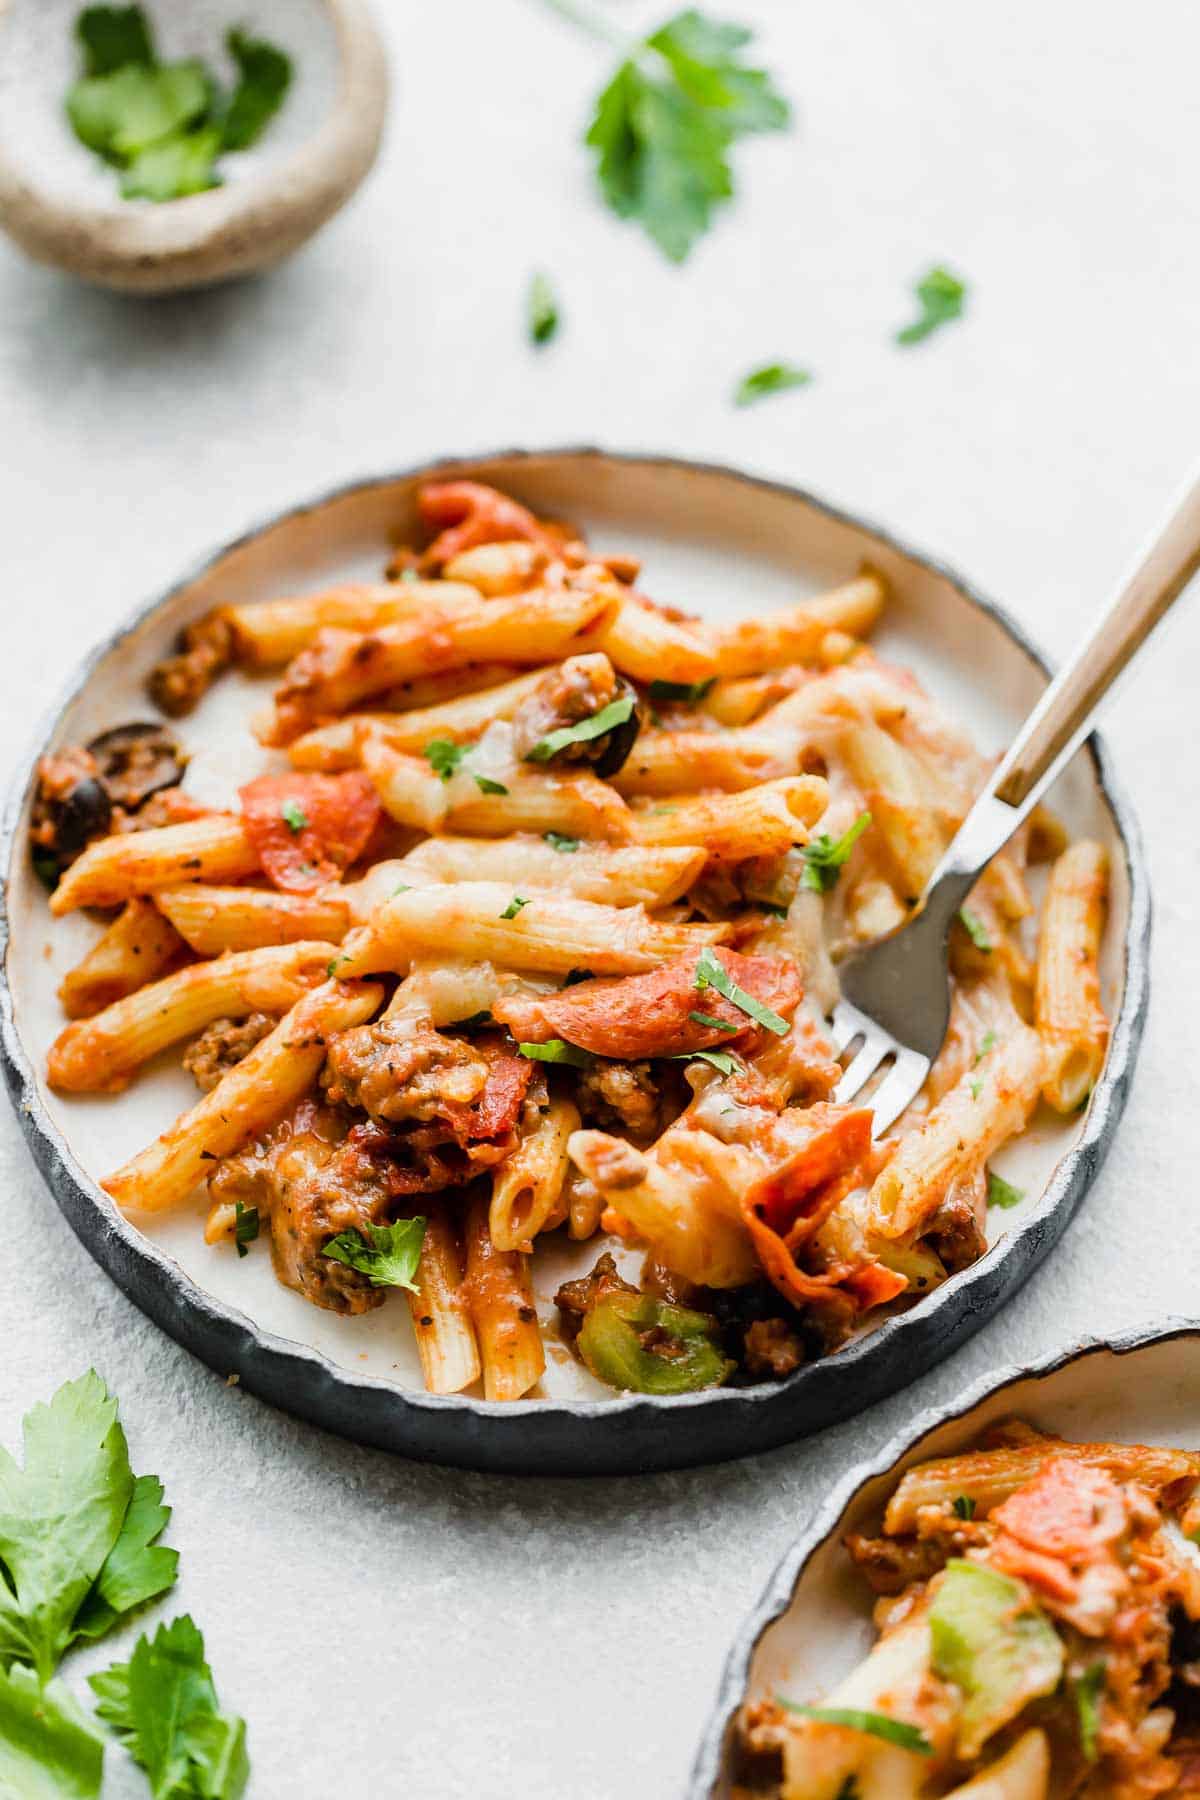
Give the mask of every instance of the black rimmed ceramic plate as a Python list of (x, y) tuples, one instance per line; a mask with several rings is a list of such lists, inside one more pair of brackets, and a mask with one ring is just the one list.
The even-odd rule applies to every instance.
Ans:
[[(508, 1407), (423, 1392), (404, 1309), (394, 1305), (352, 1320), (319, 1311), (275, 1281), (266, 1255), (242, 1259), (203, 1243), (199, 1210), (164, 1216), (143, 1233), (117, 1214), (96, 1180), (156, 1135), (196, 1092), (170, 1056), (153, 1066), (119, 1099), (52, 1095), (42, 1081), (46, 1050), (63, 1023), (54, 990), (97, 933), (80, 914), (52, 924), (27, 854), (26, 831), (33, 767), (44, 749), (147, 714), (142, 679), (184, 625), (214, 605), (318, 588), (336, 578), (377, 578), (390, 541), (412, 530), (416, 486), (433, 473), (470, 475), (502, 487), (543, 513), (575, 519), (598, 546), (642, 555), (648, 592), (715, 616), (762, 611), (850, 576), (865, 559), (887, 574), (896, 594), (878, 641), (885, 652), (908, 664), (986, 749), (1002, 747), (1043, 686), (1044, 665), (1010, 620), (951, 573), (879, 532), (784, 485), (673, 458), (561, 449), (463, 458), (357, 484), (294, 510), (241, 537), (149, 606), (86, 661), (17, 777), (4, 825), (7, 884), (3, 1044), (8, 1084), (36, 1158), (71, 1226), (123, 1290), (180, 1343), (263, 1398), (351, 1438), (422, 1458), (501, 1471), (616, 1473), (679, 1467), (762, 1450), (851, 1415), (923, 1372), (971, 1334), (1017, 1289), (1058, 1237), (1093, 1177), (1120, 1117), (1146, 1006), (1149, 896), (1134, 825), (1098, 744), (1079, 754), (1051, 798), (1072, 831), (1098, 836), (1111, 847), (1115, 881), (1101, 969), (1113, 1030), (1107, 1064), (1085, 1116), (1036, 1126), (998, 1159), (1000, 1170), (1027, 1193), (1020, 1209), (994, 1215), (995, 1240), (985, 1257), (930, 1296), (784, 1383), (665, 1399), (611, 1396), (556, 1345), (538, 1395)], [(226, 677), (182, 728), (193, 755), (187, 786), (212, 804), (229, 804), (236, 787), (266, 766), (246, 727), (262, 689), (240, 677)], [(539, 1255), (542, 1315), (571, 1263), (591, 1265), (593, 1245)]]
[(871, 1619), (874, 1598), (865, 1582), (855, 1578), (842, 1543), (846, 1531), (871, 1529), (901, 1474), (915, 1462), (951, 1455), (972, 1445), (986, 1428), (1006, 1418), (1020, 1418), (1049, 1433), (1085, 1442), (1134, 1442), (1194, 1450), (1200, 1448), (1200, 1327), (1172, 1319), (1107, 1340), (1089, 1339), (1032, 1366), (1002, 1370), (981, 1380), (952, 1405), (924, 1411), (871, 1462), (848, 1473), (780, 1564), (730, 1652), (713, 1712), (693, 1769), (686, 1800), (731, 1800), (740, 1785), (736, 1720), (742, 1704), (783, 1693), (808, 1702), (829, 1691), (854, 1667), (876, 1638)]

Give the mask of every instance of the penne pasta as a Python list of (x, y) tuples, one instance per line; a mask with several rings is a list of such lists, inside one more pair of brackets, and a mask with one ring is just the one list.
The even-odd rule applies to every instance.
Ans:
[(779, 612), (744, 620), (710, 632), (717, 674), (725, 678), (750, 676), (789, 664), (819, 661), (822, 645), (829, 631), (839, 631), (860, 638), (872, 628), (882, 610), (887, 592), (882, 578), (870, 572), (833, 590)]
[(198, 882), (154, 891), (152, 904), (194, 951), (206, 956), (317, 939), (332, 945), (339, 943), (351, 924), (351, 910), (346, 890), (335, 887), (311, 895), (245, 887), (217, 887)]
[(824, 811), (827, 795), (826, 781), (816, 776), (798, 776), (763, 783), (760, 787), (740, 793), (685, 797), (657, 805), (644, 805), (632, 811), (633, 840), (644, 845), (702, 845), (711, 859), (721, 862), (738, 862), (754, 857), (775, 857), (808, 840), (808, 829)]
[[(628, 809), (609, 785), (588, 774), (544, 774), (504, 766), (502, 782), (489, 775), (479, 777), (470, 769), (461, 769), (448, 781), (435, 774), (426, 760), (390, 749), (374, 732), (362, 741), (362, 765), (391, 817), (402, 823), (436, 834), (446, 825), (468, 834), (505, 837), (521, 831), (551, 832), (623, 840), (629, 836)], [(479, 786), (480, 779), (491, 786), (486, 791)]]
[(216, 812), (194, 820), (141, 832), (117, 834), (92, 842), (68, 868), (50, 898), (50, 910), (56, 917), (82, 906), (116, 906), (133, 896), (190, 881), (222, 882), (252, 874), (258, 869), (258, 858), (239, 816)]
[(138, 897), (131, 899), (86, 956), (64, 978), (57, 991), (67, 1017), (75, 1019), (87, 1018), (159, 978), (172, 964), (187, 954), (183, 939), (150, 900)]
[(686, 731), (643, 731), (629, 758), (613, 782), (619, 792), (628, 796), (667, 796), (712, 789), (734, 792), (754, 788), (769, 780), (797, 775), (799, 767), (798, 744), (794, 733), (772, 732), (763, 728), (720, 732)]
[(545, 677), (540, 669), (490, 687), (412, 711), (350, 714), (343, 719), (305, 734), (289, 746), (289, 756), (295, 767), (335, 769), (358, 766), (364, 736), (393, 750), (419, 755), (429, 742), (442, 739), (463, 743), (477, 737), (494, 721), (508, 719)]
[(444, 1207), (435, 1203), (426, 1207), (426, 1223), (416, 1279), (417, 1290), (406, 1295), (427, 1392), (438, 1394), (459, 1393), (479, 1379), (481, 1371), (479, 1351), (463, 1281), (462, 1258), (455, 1230)]
[(404, 858), (399, 879), (419, 878), (439, 882), (479, 880), (548, 889), (616, 907), (643, 905), (654, 910), (682, 898), (698, 878), (707, 859), (701, 848), (576, 844), (574, 848), (556, 848), (544, 839), (525, 836), (483, 840), (442, 835), (421, 843)]
[(518, 1147), (500, 1167), (494, 1177), (489, 1216), (489, 1234), (493, 1245), (499, 1252), (531, 1248), (532, 1240), (549, 1225), (561, 1201), (568, 1168), (567, 1141), (580, 1124), (579, 1109), (567, 1098), (552, 1099), (539, 1116), (535, 1127), (526, 1133)]
[(468, 1203), (465, 1216), (466, 1265), (465, 1292), (480, 1348), (485, 1398), (490, 1401), (515, 1401), (537, 1384), (545, 1370), (545, 1357), (533, 1300), (528, 1257), (517, 1251), (501, 1251), (494, 1246), (489, 1235), (487, 1199), (476, 1195)]
[(1104, 847), (1083, 839), (1066, 849), (1052, 867), (1043, 910), (1036, 973), (1035, 1023), (1045, 1048), (1046, 1076), (1043, 1091), (1044, 1099), (1059, 1112), (1072, 1113), (1085, 1101), (1103, 1065), (1108, 1039), (1108, 1022), (1101, 1005), (1098, 958), (1107, 896), (1108, 860)]
[(462, 583), (416, 581), (400, 583), (349, 583), (311, 595), (226, 607), (222, 614), (232, 630), (235, 659), (248, 668), (262, 670), (283, 666), (312, 642), (319, 630), (330, 627), (365, 632), (419, 616), (450, 598), (475, 601), (476, 591)]
[(699, 682), (716, 673), (717, 659), (701, 628), (680, 624), (612, 584), (606, 591), (616, 598), (616, 610), (601, 631), (596, 647), (606, 651), (616, 669), (645, 682), (664, 680), (683, 683)]

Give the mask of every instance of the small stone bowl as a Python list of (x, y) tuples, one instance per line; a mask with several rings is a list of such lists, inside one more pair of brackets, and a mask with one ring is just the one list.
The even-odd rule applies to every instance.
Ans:
[(382, 132), (389, 88), (383, 44), (362, 0), (250, 0), (147, 0), (146, 8), (163, 60), (198, 55), (230, 82), (235, 71), (226, 65), (225, 36), (233, 25), (268, 38), (292, 57), (293, 79), (285, 103), (253, 149), (222, 157), (223, 185), (198, 195), (161, 203), (121, 200), (114, 172), (75, 138), (64, 116), (64, 98), (80, 62), (73, 26), (85, 0), (0, 0), (0, 224), (31, 257), (104, 287), (147, 295), (209, 285), (271, 267), (295, 251), (346, 202), (373, 165)]

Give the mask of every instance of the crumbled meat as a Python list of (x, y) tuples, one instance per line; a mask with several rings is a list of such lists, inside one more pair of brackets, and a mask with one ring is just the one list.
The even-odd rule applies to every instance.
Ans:
[(136, 722), (113, 728), (92, 739), (86, 748), (96, 759), (100, 776), (114, 804), (128, 812), (136, 812), (157, 792), (178, 786), (186, 768), (188, 757), (171, 731), (158, 723)]
[(81, 746), (68, 745), (43, 757), (38, 764), (38, 783), (32, 809), (30, 836), (32, 848), (52, 856), (60, 870), (66, 867), (93, 838), (107, 834), (111, 828), (112, 804), (94, 756)]
[(275, 1021), (266, 1014), (256, 1012), (239, 1021), (223, 1018), (215, 1021), (188, 1046), (183, 1055), (183, 1066), (192, 1076), (202, 1091), (208, 1092), (274, 1028)]
[(653, 1257), (649, 1257), (643, 1267), (641, 1279), (642, 1291), (673, 1305), (707, 1311), (712, 1309), (708, 1306), (709, 1290), (702, 1291), (693, 1283)]
[(611, 1253), (606, 1252), (601, 1255), (588, 1275), (562, 1284), (555, 1295), (555, 1302), (560, 1314), (562, 1336), (569, 1342), (573, 1342), (587, 1315), (597, 1303), (615, 1293), (637, 1294), (639, 1290), (620, 1277)]
[(416, 1030), (405, 1020), (388, 1019), (342, 1032), (331, 1042), (322, 1079), (329, 1101), (360, 1108), (377, 1120), (394, 1123), (412, 1121), (424, 1123), (446, 1115), (449, 1107), (470, 1106), (480, 1098), (489, 1078), (490, 1062), (463, 1039), (446, 1036), (431, 1029)]
[(186, 822), (208, 815), (213, 809), (194, 799), (180, 787), (170, 787), (156, 792), (134, 811), (130, 812), (118, 807), (114, 810), (113, 829), (119, 832), (138, 832)]
[(914, 1581), (926, 1581), (942, 1569), (951, 1550), (945, 1540), (878, 1537), (852, 1532), (846, 1536), (845, 1543), (848, 1553), (875, 1593), (882, 1595), (898, 1595)]
[[(514, 750), (523, 759), (534, 746), (553, 731), (576, 724), (595, 715), (616, 697), (617, 680), (611, 663), (606, 655), (598, 653), (569, 657), (547, 673), (513, 715)], [(572, 747), (581, 754), (591, 747), (585, 744)]]
[(971, 1176), (954, 1182), (930, 1218), (924, 1234), (929, 1244), (951, 1274), (974, 1264), (986, 1252), (987, 1179), (985, 1170), (981, 1167)]
[(660, 1131), (663, 1109), (662, 1096), (653, 1075), (650, 1063), (645, 1061), (630, 1063), (611, 1061), (597, 1063), (581, 1071), (575, 1095), (582, 1119), (601, 1128), (622, 1127), (641, 1142), (649, 1142)]
[(234, 645), (231, 627), (221, 612), (212, 612), (185, 628), (180, 637), (178, 652), (156, 664), (148, 676), (147, 687), (152, 699), (168, 716), (177, 717), (190, 713), (204, 696), (214, 681), (232, 662)]
[(795, 1330), (782, 1317), (755, 1321), (749, 1326), (744, 1339), (743, 1365), (747, 1374), (761, 1379), (780, 1379), (794, 1372), (805, 1360), (803, 1343)]

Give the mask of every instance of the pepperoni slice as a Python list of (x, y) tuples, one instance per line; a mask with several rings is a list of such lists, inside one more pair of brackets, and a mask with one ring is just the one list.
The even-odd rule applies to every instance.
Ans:
[(425, 484), (417, 499), (422, 521), (427, 530), (437, 534), (421, 558), (422, 568), (433, 572), (459, 554), (487, 543), (529, 541), (554, 554), (561, 548), (562, 534), (540, 524), (531, 511), (488, 485), (468, 481)]
[(310, 892), (335, 879), (361, 855), (383, 812), (375, 789), (362, 773), (355, 771), (337, 775), (293, 773), (261, 777), (239, 790), (246, 829), (268, 879), (279, 889), (288, 892)]

